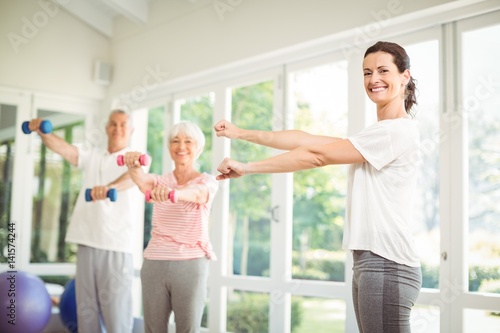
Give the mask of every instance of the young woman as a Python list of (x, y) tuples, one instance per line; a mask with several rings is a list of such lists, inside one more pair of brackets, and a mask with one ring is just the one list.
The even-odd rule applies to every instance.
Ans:
[(214, 126), (217, 136), (244, 140), (289, 152), (265, 160), (243, 163), (227, 158), (218, 166), (219, 180), (260, 173), (292, 172), (334, 164), (350, 164), (345, 227), (343, 244), (344, 248), (352, 251), (354, 260), (352, 293), (359, 331), (363, 333), (390, 332), (410, 332), (410, 313), (421, 289), (421, 272), (419, 258), (412, 239), (411, 229), (419, 154), (419, 134), (411, 115), (412, 106), (416, 103), (414, 79), (410, 76), (410, 60), (405, 50), (397, 44), (388, 42), (378, 42), (366, 50), (363, 62), (364, 88), (368, 96), (376, 105), (378, 122), (345, 139), (332, 137), (312, 135), (298, 130), (291, 130), (271, 132), (240, 129), (224, 119)]

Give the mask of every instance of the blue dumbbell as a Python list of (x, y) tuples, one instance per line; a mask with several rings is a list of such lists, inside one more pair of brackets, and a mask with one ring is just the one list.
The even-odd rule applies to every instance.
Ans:
[[(113, 202), (115, 202), (117, 198), (117, 190), (113, 188), (107, 191), (107, 198), (108, 198)], [(85, 192), (85, 200), (88, 202), (92, 201), (91, 192), (92, 189), (88, 188)]]
[[(42, 133), (47, 134), (52, 132), (53, 128), (52, 123), (48, 120), (43, 120), (40, 124), (40, 129)], [(23, 133), (28, 134), (29, 134), (32, 132), (29, 128), (29, 121), (26, 121), (22, 123), (22, 129)]]

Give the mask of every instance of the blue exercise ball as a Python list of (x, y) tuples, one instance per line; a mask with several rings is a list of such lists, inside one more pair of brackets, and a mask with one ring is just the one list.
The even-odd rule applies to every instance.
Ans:
[(61, 319), (65, 326), (70, 332), (75, 333), (77, 332), (77, 309), (76, 298), (75, 283), (75, 279), (72, 279), (65, 284), (65, 289), (60, 298), (60, 302), (59, 306), (60, 310), (60, 315)]
[(13, 333), (41, 333), (50, 320), (52, 305), (51, 299), (43, 281), (35, 275), (20, 271), (14, 272), (0, 272), (0, 314), (1, 318), (0, 323), (0, 332)]

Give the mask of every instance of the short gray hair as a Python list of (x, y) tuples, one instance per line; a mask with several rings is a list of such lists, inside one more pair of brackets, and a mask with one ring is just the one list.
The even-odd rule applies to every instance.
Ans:
[(112, 115), (117, 114), (122, 114), (126, 115), (128, 119), (128, 123), (130, 128), (134, 128), (134, 126), (132, 118), (130, 113), (122, 109), (113, 109), (110, 113), (108, 117), (108, 123), (112, 116)]
[(195, 141), (197, 146), (196, 159), (199, 157), (203, 150), (205, 145), (205, 137), (202, 131), (198, 125), (192, 122), (188, 121), (182, 121), (173, 125), (170, 131), (169, 138), (169, 143), (174, 138), (180, 134), (184, 135), (191, 138)]

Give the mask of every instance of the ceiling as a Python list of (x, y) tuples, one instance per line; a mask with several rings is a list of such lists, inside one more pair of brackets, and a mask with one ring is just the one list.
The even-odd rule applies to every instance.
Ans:
[(59, 2), (67, 11), (108, 37), (113, 37), (113, 19), (120, 16), (136, 23), (143, 24), (147, 22), (148, 18), (148, 6), (149, 0), (74, 0), (70, 1)]

